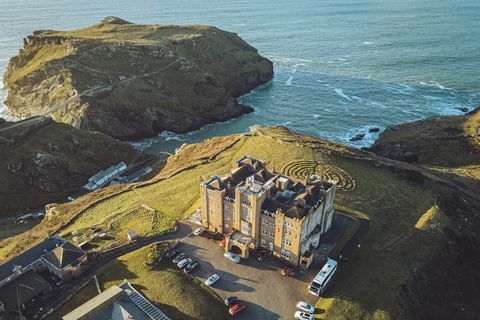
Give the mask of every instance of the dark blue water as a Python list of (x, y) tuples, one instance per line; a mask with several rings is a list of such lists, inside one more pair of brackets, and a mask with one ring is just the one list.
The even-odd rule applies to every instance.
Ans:
[(161, 150), (172, 150), (183, 143), (196, 142), (212, 136), (246, 131), (252, 124), (285, 125), (297, 131), (360, 147), (371, 144), (378, 135), (369, 133), (361, 142), (349, 142), (350, 137), (371, 127), (381, 128), (434, 115), (462, 114), (458, 107), (472, 108), (480, 104), (480, 0), (453, 1), (449, 0), (317, 1), (298, 0), (294, 1), (189, 1), (185, 0), (169, 1), (84, 1), (80, 4), (49, 0), (41, 1), (28, 0), (24, 1), (0, 0), (0, 73), (5, 71), (10, 56), (15, 55), (22, 46), (22, 38), (37, 29), (71, 29), (83, 27), (96, 23), (106, 16), (113, 15), (138, 23), (183, 24), (194, 23), (212, 24), (227, 30), (236, 32), (274, 62), (276, 75), (271, 83), (242, 98), (241, 102), (255, 106), (256, 112), (222, 124), (210, 125), (198, 131), (184, 135), (165, 133), (153, 139), (147, 139), (136, 144), (154, 152)]

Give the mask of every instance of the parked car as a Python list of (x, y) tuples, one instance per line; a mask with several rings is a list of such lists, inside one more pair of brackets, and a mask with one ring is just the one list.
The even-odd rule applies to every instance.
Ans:
[(193, 261), (189, 263), (184, 269), (185, 274), (186, 273), (189, 273), (196, 268), (199, 264), (197, 261)]
[(239, 257), (234, 254), (230, 252), (226, 252), (225, 254), (224, 252), (224, 257), (238, 264), (240, 261), (241, 260), (240, 257)]
[(226, 306), (230, 307), (239, 302), (238, 298), (235, 296), (230, 296), (226, 298), (224, 302)]
[(263, 262), (267, 256), (268, 252), (267, 254), (267, 251), (263, 251), (265, 250), (262, 251), (258, 253), (256, 259), (258, 260), (256, 261)]
[(246, 307), (245, 305), (241, 303), (236, 303), (238, 304), (233, 305), (229, 310), (230, 315), (234, 316), (243, 311)]
[(206, 285), (209, 286), (213, 285), (216, 282), (221, 278), (216, 274), (214, 274), (208, 278), (205, 282)]
[(295, 266), (291, 265), (292, 264), (288, 264), (281, 270), (281, 274), (284, 276), (293, 276), (295, 273)]
[(172, 250), (170, 251), (165, 254), (165, 258), (170, 259), (170, 260), (176, 257), (179, 253), (179, 251), (177, 250)]
[(188, 256), (184, 253), (180, 253), (173, 259), (173, 263), (177, 263), (186, 258)]
[(302, 301), (299, 301), (296, 306), (299, 310), (309, 313), (311, 313), (311, 314), (315, 312), (315, 307), (312, 306)]
[(296, 311), (295, 314), (295, 319), (300, 320), (314, 320), (314, 318), (311, 314), (299, 311)]
[(196, 237), (197, 236), (201, 234), (205, 231), (205, 228), (201, 227), (197, 228), (196, 228), (193, 233)]
[(226, 239), (224, 238), (221, 240), (220, 240), (219, 244), (221, 247), (225, 247), (226, 243)]
[(59, 277), (56, 275), (52, 274), (50, 277), (50, 278), (57, 287), (61, 286), (63, 284), (63, 280)]
[(75, 198), (71, 196), (69, 196), (68, 195), (67, 200), (71, 202), (75, 200)]
[(182, 269), (188, 265), (189, 263), (193, 261), (191, 258), (186, 258), (177, 263), (177, 266)]

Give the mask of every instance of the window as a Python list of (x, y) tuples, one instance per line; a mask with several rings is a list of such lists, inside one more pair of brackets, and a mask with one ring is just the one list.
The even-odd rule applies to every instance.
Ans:
[(261, 245), (262, 247), (266, 247), (266, 241), (263, 239), (261, 239)]
[(275, 236), (273, 232), (270, 232), (270, 237), (273, 238), (275, 237), (273, 236)]
[(227, 224), (224, 225), (225, 229), (229, 229), (229, 225)]
[(274, 225), (271, 221), (270, 223), (270, 227), (272, 227), (273, 229)]

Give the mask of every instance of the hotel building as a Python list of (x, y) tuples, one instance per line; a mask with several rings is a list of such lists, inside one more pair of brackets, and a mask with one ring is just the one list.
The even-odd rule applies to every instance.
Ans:
[(313, 251), (319, 244), (320, 236), (328, 231), (331, 225), (334, 211), (333, 204), (336, 188), (333, 182), (322, 180), (317, 176), (313, 175), (304, 181), (299, 181), (286, 176), (268, 171), (264, 162), (245, 156), (237, 161), (230, 175), (224, 177), (214, 176), (201, 184), (201, 222), (203, 226), (213, 232), (224, 234), (226, 238), (226, 244), (225, 249), (245, 258), (249, 257), (250, 250), (256, 250), (260, 247), (281, 258), (297, 266), (308, 269), (313, 259)]

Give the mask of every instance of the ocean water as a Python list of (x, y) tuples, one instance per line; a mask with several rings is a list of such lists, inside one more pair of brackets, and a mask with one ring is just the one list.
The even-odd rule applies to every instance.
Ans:
[[(240, 99), (242, 103), (252, 105), (256, 112), (224, 123), (209, 125), (195, 132), (181, 135), (165, 132), (154, 138), (133, 142), (135, 146), (154, 153), (165, 150), (172, 151), (183, 143), (197, 142), (209, 137), (247, 131), (251, 125), (284, 125), (294, 130), (358, 147), (370, 145), (378, 137), (375, 133), (367, 134), (363, 141), (349, 142), (351, 137), (372, 127), (383, 129), (389, 126), (437, 115), (463, 114), (456, 108), (463, 107), (470, 109), (480, 105), (480, 0), (453, 1), (449, 0), (347, 0), (343, 1), (321, 0), (272, 1), (260, 0), (218, 1), (192, 0), (105, 1), (87, 0), (74, 4), (66, 1), (46, 0), (0, 0), (0, 74), (5, 71), (10, 57), (16, 54), (23, 44), (22, 38), (38, 29), (73, 29), (89, 26), (111, 15), (139, 23), (180, 24), (210, 24), (237, 33), (275, 63), (275, 79)], [(0, 99), (7, 97), (4, 88), (0, 84)], [(0, 110), (4, 117), (7, 110), (2, 103)]]

